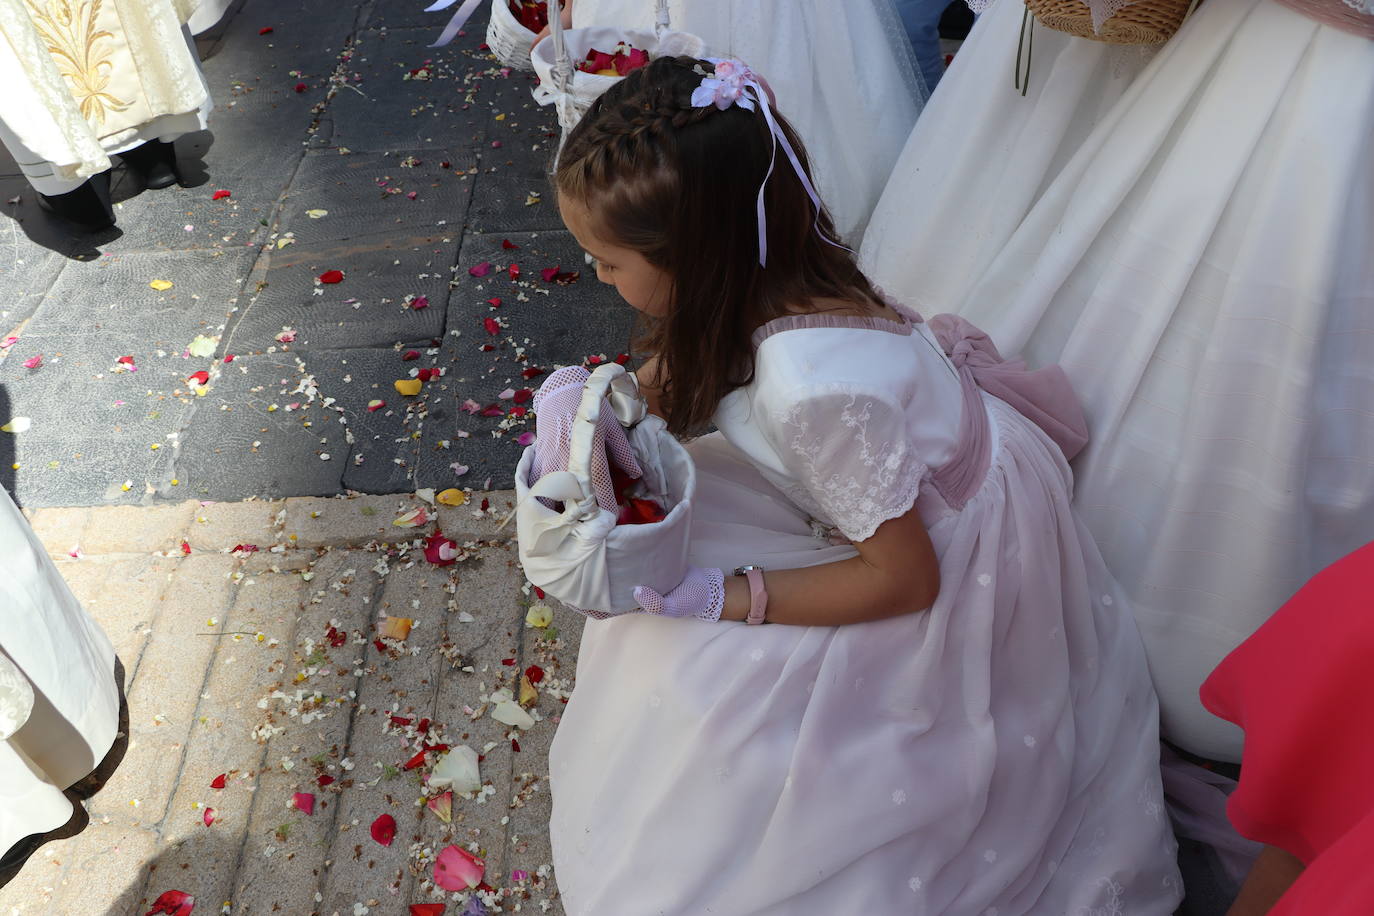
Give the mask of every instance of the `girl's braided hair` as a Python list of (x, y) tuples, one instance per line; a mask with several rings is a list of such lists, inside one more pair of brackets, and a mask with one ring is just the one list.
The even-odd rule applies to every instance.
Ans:
[[(668, 314), (648, 321), (636, 342), (638, 352), (660, 357), (661, 403), (670, 431), (689, 436), (705, 431), (722, 397), (753, 380), (752, 332), (767, 321), (788, 313), (809, 311), (812, 300), (826, 297), (877, 308), (881, 300), (848, 251), (823, 241), (816, 229), (835, 239), (832, 221), (824, 209), (818, 216), (802, 184), (780, 150), (764, 192), (768, 241), (768, 267), (760, 267), (755, 203), (774, 152), (773, 136), (762, 114), (741, 108), (692, 107), (691, 95), (714, 65), (694, 58), (660, 58), (631, 73), (598, 98), (567, 139), (553, 179), (560, 197), (579, 201), (589, 209), (600, 236), (637, 251), (673, 279)], [(804, 147), (786, 119), (775, 111), (775, 117), (805, 168), (808, 162)]]

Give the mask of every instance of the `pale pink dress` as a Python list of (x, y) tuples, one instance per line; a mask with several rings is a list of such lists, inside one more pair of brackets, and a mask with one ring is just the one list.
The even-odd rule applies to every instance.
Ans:
[(586, 623), (574, 692), (551, 748), (552, 836), (557, 880), (571, 916), (741, 916), (1113, 914), (1168, 916), (1182, 897), (1173, 840), (1161, 797), (1156, 702), (1129, 607), (1069, 505), (1071, 476), (1058, 445), (1017, 411), (972, 383), (985, 354), (963, 341), (951, 362), (925, 321), (813, 317), (775, 321), (759, 331), (755, 381), (727, 397), (714, 418), (720, 431), (691, 443), (700, 474), (692, 562), (727, 569), (750, 562), (774, 569), (815, 565), (855, 554), (827, 528), (859, 541), (916, 502), (940, 557), (941, 591), (929, 611), (840, 628), (712, 623), (634, 615)]

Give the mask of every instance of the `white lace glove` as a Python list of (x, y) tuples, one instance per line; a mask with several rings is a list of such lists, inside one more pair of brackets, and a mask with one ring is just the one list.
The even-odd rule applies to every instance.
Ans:
[[(532, 486), (545, 474), (568, 469), (573, 424), (582, 399), (584, 385), (591, 373), (580, 365), (557, 369), (548, 377), (534, 396), (533, 405), (536, 417), (535, 459), (527, 482)], [(612, 464), (631, 478), (640, 478), (642, 470), (624, 429), (617, 420), (607, 400), (600, 412), (594, 438), (590, 474), (600, 507), (614, 513), (619, 511), (612, 476)]]
[(651, 588), (642, 586), (635, 589), (634, 596), (646, 613), (676, 618), (693, 617), (702, 620), (713, 622), (719, 621), (725, 602), (724, 575), (721, 569), (689, 567), (681, 583), (664, 596)]

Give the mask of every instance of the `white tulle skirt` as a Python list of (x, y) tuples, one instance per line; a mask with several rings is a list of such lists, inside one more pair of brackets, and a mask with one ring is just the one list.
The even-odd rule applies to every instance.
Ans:
[(1023, 99), (1009, 87), (1022, 5), (1002, 0), (980, 21), (908, 143), (865, 239), (865, 264), (888, 292), (925, 310), (958, 312), (988, 331), (1006, 354), (1020, 352), (1033, 364), (1061, 363), (1084, 401), (1093, 441), (1075, 463), (1076, 504), (1137, 614), (1161, 702), (1164, 735), (1197, 754), (1238, 761), (1242, 734), (1202, 709), (1196, 690), (1215, 664), (1316, 572), (1374, 537), (1374, 112), (1374, 43), (1305, 18), (1268, 0), (1206, 2), (1151, 62), (1131, 62), (1096, 44), (1037, 29), (1030, 95)]
[[(673, 28), (691, 32), (704, 39), (711, 56), (738, 57), (764, 76), (777, 96), (777, 106), (799, 132), (810, 155), (816, 183), (842, 237), (857, 246), (874, 205), (924, 103), (925, 89), (891, 0), (672, 0), (669, 5)], [(655, 10), (654, 0), (576, 0), (573, 17), (575, 27), (622, 25), (628, 28), (652, 29)]]
[[(1169, 916), (1182, 895), (1161, 793), (1156, 707), (1138, 635), (1117, 589), (1068, 506), (1068, 468), (1049, 440), (999, 401), (993, 408), (1000, 443), (982, 490), (957, 514), (921, 506), (940, 560), (941, 594), (930, 611), (844, 627), (750, 626), (634, 615), (586, 623), (574, 688), (551, 749), (552, 839), (556, 878), (569, 916), (780, 916), (1104, 913)], [(816, 565), (855, 555), (814, 536), (808, 519), (717, 434), (690, 443), (698, 474), (691, 562), (729, 569), (744, 559), (776, 570)]]

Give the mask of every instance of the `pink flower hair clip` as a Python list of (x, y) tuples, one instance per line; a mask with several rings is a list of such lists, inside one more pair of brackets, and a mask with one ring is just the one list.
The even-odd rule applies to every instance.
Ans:
[(708, 73), (699, 65), (696, 71), (704, 77), (691, 96), (691, 106), (699, 108), (713, 106), (722, 111), (734, 106), (763, 113), (773, 138), (773, 148), (768, 169), (758, 192), (756, 210), (758, 229), (760, 266), (766, 266), (767, 236), (764, 194), (767, 183), (773, 172), (777, 149), (781, 145), (812, 202), (815, 212), (813, 226), (824, 242), (851, 252), (847, 247), (829, 238), (820, 230), (819, 221), (822, 205), (818, 194), (790, 143), (771, 112), (772, 94), (766, 82), (739, 59), (707, 58), (708, 62), (714, 65), (713, 72)]

